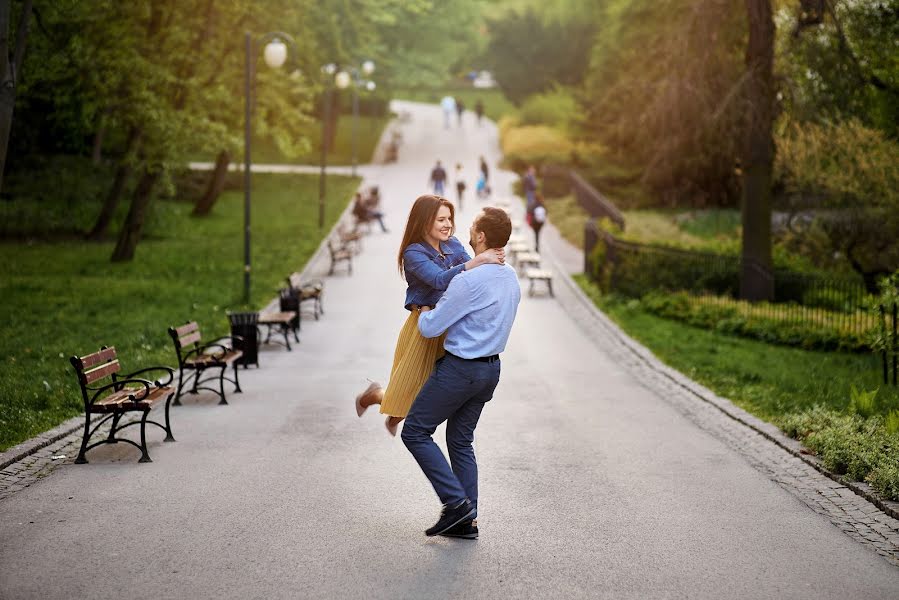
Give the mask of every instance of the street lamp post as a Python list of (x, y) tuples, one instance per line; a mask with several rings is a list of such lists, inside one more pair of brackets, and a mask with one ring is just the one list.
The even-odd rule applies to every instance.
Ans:
[(255, 42), (251, 33), (245, 32), (245, 54), (246, 58), (245, 75), (245, 110), (244, 187), (245, 191), (244, 204), (244, 299), (245, 303), (250, 303), (250, 284), (251, 262), (250, 240), (251, 206), (251, 162), (252, 114), (254, 106), (253, 86), (255, 78), (255, 46), (266, 42), (263, 53), (264, 59), (267, 65), (272, 68), (279, 68), (285, 63), (288, 56), (288, 46), (281, 40), (287, 40), (296, 55), (296, 44), (291, 36), (282, 32), (270, 32), (259, 37)]
[(331, 63), (322, 67), (322, 71), (326, 76), (326, 85), (324, 97), (323, 118), (322, 124), (320, 164), (319, 195), (319, 230), (322, 231), (324, 227), (325, 215), (326, 180), (327, 153), (328, 147), (331, 104), (332, 82), (340, 89), (346, 88), (350, 82), (350, 75), (344, 71), (337, 72), (337, 66)]
[[(360, 69), (352, 68), (353, 88), (353, 95), (352, 102), (353, 116), (351, 142), (352, 142), (352, 175), (356, 176), (357, 160), (357, 126), (359, 114), (359, 101), (358, 88), (362, 85), (366, 85), (368, 89), (372, 91), (373, 87), (368, 87), (369, 84), (374, 85), (374, 81), (363, 82), (360, 76)], [(375, 71), (375, 66), (374, 62), (370, 60), (365, 60), (361, 67), (361, 73), (369, 77)]]

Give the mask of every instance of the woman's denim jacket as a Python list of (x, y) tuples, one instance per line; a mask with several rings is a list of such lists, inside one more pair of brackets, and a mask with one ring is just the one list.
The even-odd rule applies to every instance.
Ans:
[(471, 259), (459, 240), (455, 237), (450, 237), (447, 241), (440, 243), (442, 255), (429, 244), (412, 243), (403, 251), (405, 278), (408, 284), (405, 305), (406, 310), (411, 310), (411, 304), (435, 306), (452, 279), (464, 270), (464, 263)]

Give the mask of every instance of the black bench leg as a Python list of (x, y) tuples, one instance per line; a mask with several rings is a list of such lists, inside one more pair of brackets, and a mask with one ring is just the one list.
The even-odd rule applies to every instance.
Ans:
[(181, 397), (185, 382), (184, 379), (184, 370), (182, 366), (179, 371), (179, 375), (178, 386), (177, 390), (173, 404), (177, 406), (181, 405), (180, 397)]
[(553, 281), (549, 280), (547, 282), (549, 292), (551, 297), (555, 297), (554, 296), (552, 285), (552, 282)]
[(283, 336), (285, 340), (285, 344), (289, 352), (292, 350), (289, 340), (289, 325), (283, 323), (281, 326)]
[(141, 424), (141, 445), (142, 455), (138, 463), (143, 463), (152, 462), (149, 455), (147, 448), (146, 439), (146, 429), (145, 427), (148, 415), (149, 415), (149, 410), (145, 410), (142, 417)]
[(170, 419), (169, 412), (171, 401), (171, 394), (166, 400), (165, 408), (165, 412), (166, 438), (163, 440), (166, 442), (172, 442), (176, 441), (173, 436), (170, 424)]
[[(240, 387), (238, 375), (237, 363), (235, 361), (234, 366), (235, 389), (236, 394), (237, 393), (242, 393), (242, 391)], [(257, 366), (258, 368), (258, 363)], [(224, 374), (224, 369), (223, 372)]]
[(219, 380), (219, 385), (220, 391), (219, 389), (220, 400), (219, 404), (228, 404), (226, 400), (224, 386), (224, 378), (225, 370), (227, 369), (227, 365), (223, 365), (221, 368)]
[(107, 440), (107, 441), (111, 443), (115, 443), (115, 434), (117, 430), (119, 421), (123, 415), (123, 413), (118, 413), (118, 412), (114, 414), (113, 419)]
[(89, 439), (90, 431), (90, 413), (86, 413), (85, 418), (85, 424), (82, 443), (78, 456), (75, 461), (75, 464), (87, 464), (88, 462), (85, 456), (87, 444)]

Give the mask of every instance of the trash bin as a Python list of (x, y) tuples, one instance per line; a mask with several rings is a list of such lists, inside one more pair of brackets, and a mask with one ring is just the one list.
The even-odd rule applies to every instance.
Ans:
[(254, 312), (248, 312), (244, 313), (230, 313), (228, 316), (230, 324), (233, 345), (234, 349), (243, 351), (243, 355), (238, 359), (237, 364), (242, 365), (246, 368), (252, 363), (259, 367), (258, 356), (259, 336), (257, 324), (258, 322), (258, 313)]
[(301, 289), (290, 287), (292, 288), (281, 288), (279, 293), (280, 303), (280, 312), (296, 312), (296, 317), (290, 321), (289, 326), (295, 335), (301, 328), (300, 306), (301, 298)]

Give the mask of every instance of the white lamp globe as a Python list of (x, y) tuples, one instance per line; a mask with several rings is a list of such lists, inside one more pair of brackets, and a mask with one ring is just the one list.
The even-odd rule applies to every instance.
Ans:
[(347, 88), (351, 82), (351, 77), (349, 73), (345, 71), (341, 71), (336, 74), (335, 79), (335, 83), (338, 88), (343, 89)]
[(373, 61), (369, 60), (363, 62), (362, 69), (363, 73), (367, 75), (371, 75), (375, 70), (375, 65)]
[(267, 65), (272, 68), (279, 68), (286, 62), (287, 56), (287, 46), (280, 40), (275, 38), (264, 47), (264, 59)]
[(366, 89), (371, 92), (373, 92), (376, 88), (376, 83), (373, 81), (368, 81), (366, 84)]

